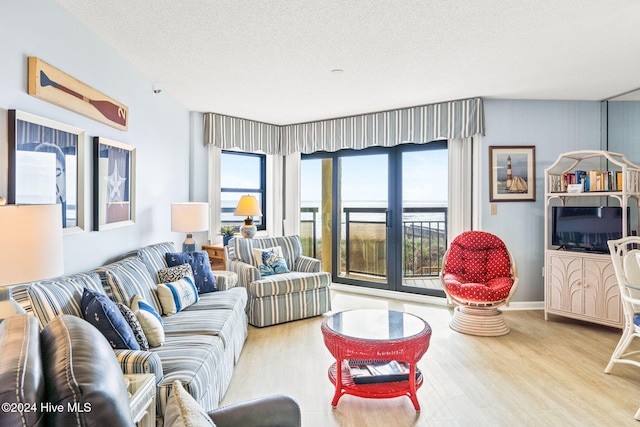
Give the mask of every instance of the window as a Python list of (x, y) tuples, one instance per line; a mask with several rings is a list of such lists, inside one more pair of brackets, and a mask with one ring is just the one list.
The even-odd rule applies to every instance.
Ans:
[(266, 230), (266, 155), (231, 151), (222, 151), (221, 158), (221, 222), (222, 226), (230, 225), (235, 226), (241, 226), (245, 219), (234, 215), (235, 209), (241, 196), (248, 194), (255, 196), (264, 215), (252, 218), (258, 230)]

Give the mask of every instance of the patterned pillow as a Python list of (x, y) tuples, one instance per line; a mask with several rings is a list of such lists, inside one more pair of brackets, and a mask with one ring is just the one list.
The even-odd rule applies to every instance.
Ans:
[(157, 347), (163, 345), (165, 340), (165, 336), (161, 317), (154, 308), (143, 300), (137, 293), (132, 299), (130, 308), (140, 323), (150, 347)]
[(289, 269), (283, 256), (281, 247), (278, 246), (264, 249), (257, 248), (253, 248), (253, 255), (257, 263), (256, 267), (259, 269), (261, 276), (266, 276), (283, 273), (288, 273)]
[(217, 291), (216, 282), (211, 270), (208, 254), (206, 251), (198, 251), (194, 252), (190, 252), (170, 253), (164, 254), (169, 267), (181, 265), (186, 263), (190, 265), (193, 271), (194, 283), (197, 289), (200, 294)]
[(158, 283), (169, 283), (174, 282), (181, 279), (185, 277), (190, 277), (193, 283), (194, 279), (193, 270), (190, 264), (186, 263), (179, 265), (175, 266), (166, 268), (158, 271), (157, 275)]
[(149, 344), (144, 332), (140, 323), (133, 312), (125, 305), (121, 303), (117, 303), (116, 305), (131, 328), (134, 334), (134, 336), (139, 345), (141, 350), (148, 351), (149, 349)]
[(163, 314), (169, 316), (173, 315), (198, 301), (199, 299), (197, 290), (191, 278), (185, 277), (181, 279), (170, 283), (162, 284), (158, 284), (157, 289), (158, 297), (162, 306)]
[(91, 290), (85, 288), (81, 302), (82, 313), (85, 320), (97, 328), (107, 339), (112, 348), (117, 349), (126, 349), (139, 350), (140, 346), (135, 339), (133, 331), (113, 301), (112, 301), (104, 294)]

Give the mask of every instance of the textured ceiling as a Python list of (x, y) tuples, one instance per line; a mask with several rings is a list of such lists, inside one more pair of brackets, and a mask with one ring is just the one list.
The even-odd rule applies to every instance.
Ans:
[(497, 98), (595, 100), (606, 99), (640, 87), (640, 0), (534, 0), (529, 2), (496, 0), (293, 0), (289, 1), (153, 0), (55, 0), (188, 110), (218, 113), (277, 124), (288, 124), (472, 97)]

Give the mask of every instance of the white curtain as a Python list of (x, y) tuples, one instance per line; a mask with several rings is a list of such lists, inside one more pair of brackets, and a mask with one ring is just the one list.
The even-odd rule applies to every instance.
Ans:
[(480, 173), (479, 166), (479, 141), (473, 141), (479, 137), (450, 140), (448, 144), (448, 176), (449, 180), (448, 189), (448, 234), (447, 239), (450, 243), (453, 238), (464, 231), (476, 228), (479, 223), (479, 179)]
[(283, 231), (284, 235), (300, 234), (300, 224), (301, 216), (300, 212), (301, 200), (301, 184), (300, 180), (301, 172), (301, 157), (300, 153), (294, 153), (285, 156), (284, 179), (284, 184), (286, 191), (284, 199), (284, 209)]
[(267, 182), (266, 189), (267, 195), (266, 206), (268, 214), (267, 216), (266, 231), (268, 235), (273, 237), (282, 235), (284, 214), (283, 213), (284, 182), (282, 178), (284, 167), (284, 158), (280, 155), (267, 155)]
[(208, 200), (210, 208), (210, 214), (209, 241), (213, 243), (218, 243), (222, 242), (219, 232), (221, 225), (221, 212), (219, 208), (221, 205), (221, 174), (220, 169), (222, 149), (211, 144), (207, 146), (209, 151), (208, 174), (209, 191)]

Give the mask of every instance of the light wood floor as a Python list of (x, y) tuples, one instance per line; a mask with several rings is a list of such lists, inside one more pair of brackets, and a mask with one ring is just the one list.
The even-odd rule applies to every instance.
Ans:
[(616, 365), (610, 375), (603, 372), (622, 331), (557, 317), (545, 321), (543, 311), (509, 311), (504, 313), (512, 331), (507, 336), (490, 338), (469, 336), (449, 330), (450, 309), (446, 308), (332, 291), (333, 311), (360, 308), (385, 308), (413, 313), (427, 320), (433, 331), (430, 348), (418, 365), (425, 376), (424, 384), (417, 394), (423, 411), (416, 413), (407, 397), (388, 399), (366, 399), (344, 395), (334, 410), (330, 405), (334, 390), (327, 377), (327, 369), (333, 361), (323, 342), (320, 330), (322, 316), (265, 328), (249, 327), (248, 338), (228, 391), (221, 404), (225, 405), (275, 393), (283, 393), (294, 397), (301, 405), (303, 427), (360, 426), (612, 426), (640, 426), (633, 417), (640, 404), (640, 369), (626, 365)]

